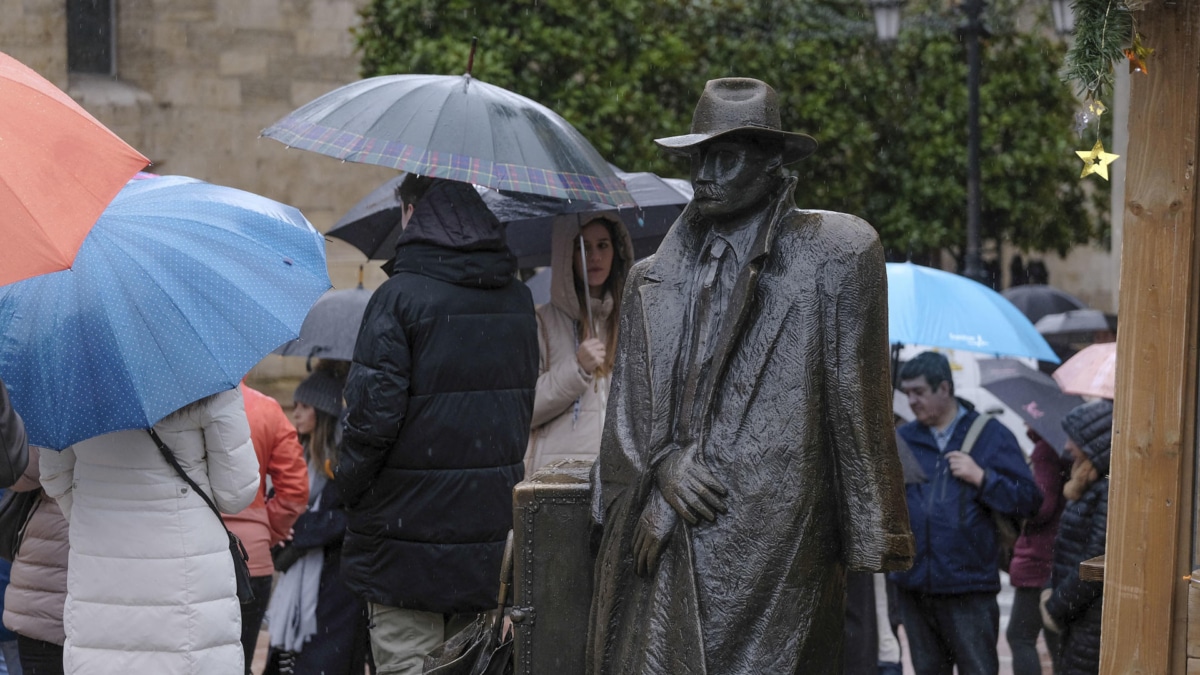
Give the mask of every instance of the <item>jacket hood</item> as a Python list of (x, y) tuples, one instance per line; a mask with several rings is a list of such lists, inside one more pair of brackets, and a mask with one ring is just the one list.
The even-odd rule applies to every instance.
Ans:
[[(634, 254), (631, 240), (627, 229), (622, 220), (614, 214), (608, 213), (585, 212), (565, 214), (555, 219), (553, 223), (551, 249), (551, 303), (573, 320), (580, 320), (582, 312), (574, 284), (573, 256), (579, 247), (579, 237), (583, 225), (597, 219), (602, 219), (612, 224), (615, 236), (614, 274), (617, 270), (616, 256), (623, 258), (626, 273), (633, 263)], [(604, 299), (610, 305), (614, 299)]]
[(391, 277), (404, 272), (418, 274), (460, 286), (489, 289), (502, 288), (515, 281), (517, 268), (516, 258), (507, 250), (459, 250), (422, 242), (414, 242), (397, 249), (396, 256), (383, 267)]
[(397, 240), (397, 251), (406, 245), (421, 242), (457, 250), (507, 250), (504, 226), (487, 207), (473, 186), (463, 182), (439, 179), (433, 182), (416, 206), (407, 227)]
[(1063, 428), (1071, 440), (1075, 442), (1089, 459), (1100, 476), (1108, 475), (1111, 449), (1113, 402), (1105, 398), (1097, 401), (1083, 404), (1071, 410), (1062, 421)]

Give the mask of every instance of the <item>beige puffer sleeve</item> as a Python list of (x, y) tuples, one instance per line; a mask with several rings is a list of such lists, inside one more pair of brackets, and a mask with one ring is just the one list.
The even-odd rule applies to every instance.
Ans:
[(76, 457), (74, 447), (69, 447), (59, 452), (47, 449), (39, 454), (39, 466), (42, 486), (46, 494), (57, 502), (65, 518), (70, 521), (73, 498), (74, 476)]
[(593, 382), (593, 378), (582, 370), (576, 358), (574, 347), (574, 336), (568, 333), (573, 324), (552, 306), (548, 305), (539, 309), (537, 317), (539, 325), (540, 374), (537, 382), (532, 424), (535, 429), (551, 421), (568, 410), (577, 399), (584, 394)]
[(210, 485), (216, 505), (222, 512), (232, 514), (240, 512), (252, 502), (258, 490), (259, 480), (258, 460), (252, 443), (242, 395), (238, 387), (209, 397), (201, 413), (207, 459), (207, 469)]

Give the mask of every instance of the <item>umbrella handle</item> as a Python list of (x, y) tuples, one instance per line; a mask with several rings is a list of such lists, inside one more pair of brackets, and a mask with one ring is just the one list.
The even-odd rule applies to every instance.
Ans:
[(513, 533), (510, 529), (507, 536), (502, 562), (500, 577), (500, 584), (498, 598), (498, 605), (502, 613), (507, 600), (513, 576)]
[(586, 252), (584, 239), (582, 233), (579, 236), (579, 241), (581, 260), (581, 266), (585, 290), (585, 299), (584, 303), (586, 310), (588, 321), (588, 337), (595, 337), (596, 331), (590, 303), (590, 288), (587, 283)]

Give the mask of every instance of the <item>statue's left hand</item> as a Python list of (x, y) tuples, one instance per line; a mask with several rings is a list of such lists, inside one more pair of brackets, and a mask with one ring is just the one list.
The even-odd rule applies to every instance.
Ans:
[(651, 490), (651, 493), (635, 528), (633, 540), (633, 548), (635, 571), (639, 576), (647, 577), (656, 569), (659, 559), (678, 521), (678, 516), (657, 490)]
[(728, 510), (724, 498), (728, 493), (723, 483), (712, 474), (710, 470), (697, 460), (695, 445), (672, 452), (658, 465), (655, 476), (657, 485), (667, 503), (690, 525), (697, 525), (701, 519), (715, 521), (718, 513), (724, 513)]

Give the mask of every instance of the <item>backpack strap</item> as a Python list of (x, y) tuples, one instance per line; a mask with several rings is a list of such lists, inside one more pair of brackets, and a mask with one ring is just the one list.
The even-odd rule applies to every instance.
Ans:
[(969, 455), (972, 451), (974, 446), (984, 427), (989, 420), (994, 417), (990, 414), (986, 414), (980, 413), (972, 423), (968, 430), (959, 452)]

